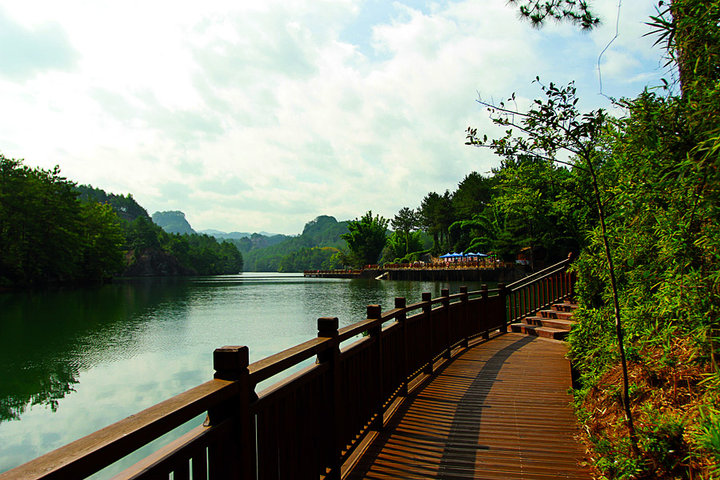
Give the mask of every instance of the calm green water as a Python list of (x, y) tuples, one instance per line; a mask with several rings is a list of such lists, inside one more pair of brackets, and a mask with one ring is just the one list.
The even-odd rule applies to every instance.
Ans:
[[(215, 348), (226, 345), (248, 345), (251, 362), (317, 336), (317, 317), (338, 316), (341, 327), (364, 319), (365, 305), (379, 303), (384, 311), (392, 308), (395, 296), (405, 296), (410, 304), (420, 301), (422, 291), (429, 291), (437, 298), (442, 287), (457, 293), (460, 284), (363, 280), (307, 279), (299, 275), (246, 273), (241, 275), (172, 280), (160, 279), (126, 281), (96, 288), (21, 294), (0, 293), (0, 472), (14, 467), (210, 379), (212, 375), (212, 353)], [(479, 289), (480, 284), (467, 283), (470, 290)], [(133, 459), (113, 469), (118, 470)]]

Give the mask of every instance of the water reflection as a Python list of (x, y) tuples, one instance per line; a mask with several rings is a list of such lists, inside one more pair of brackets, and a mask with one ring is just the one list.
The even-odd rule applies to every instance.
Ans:
[(187, 304), (188, 282), (144, 282), (107, 285), (96, 288), (25, 293), (0, 295), (0, 309), (3, 313), (0, 325), (0, 421), (19, 419), (29, 405), (47, 405), (52, 411), (56, 411), (59, 400), (74, 390), (79, 371), (116, 358), (132, 356), (139, 349), (135, 339), (145, 323), (153, 320), (153, 312), (161, 309), (164, 315), (181, 316)]
[(367, 304), (381, 304), (384, 311), (392, 308), (396, 296), (407, 297), (409, 303), (417, 302), (425, 290), (439, 297), (441, 287), (457, 292), (460, 284), (303, 278), (297, 275), (267, 274), (244, 274), (231, 276), (129, 281), (90, 289), (0, 295), (0, 442), (3, 446), (0, 472), (11, 468), (205, 381), (212, 377), (212, 350), (222, 345), (248, 345), (251, 362), (317, 336), (317, 317), (338, 316), (341, 327), (364, 319)]

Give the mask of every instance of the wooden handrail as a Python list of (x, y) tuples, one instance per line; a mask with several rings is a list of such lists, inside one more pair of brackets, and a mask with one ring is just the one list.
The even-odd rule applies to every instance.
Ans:
[(137, 449), (139, 445), (143, 445), (168, 432), (185, 422), (203, 413), (213, 406), (238, 394), (238, 387), (236, 383), (222, 380), (211, 380), (104, 428), (5, 473), (0, 475), (1, 479), (62, 478), (83, 478), (103, 468)]
[(571, 262), (571, 258), (568, 258), (544, 269), (534, 273), (508, 285), (507, 288), (511, 290), (516, 290), (528, 284), (541, 280), (542, 278), (546, 278), (558, 272), (565, 270)]
[(250, 374), (250, 379), (253, 384), (257, 384), (301, 362), (314, 356), (324, 348), (325, 340), (316, 338), (292, 347), (253, 363), (248, 367)]
[[(410, 383), (420, 375), (432, 374), (438, 361), (447, 361), (460, 348), (467, 348), (471, 338), (488, 338), (490, 330), (506, 331), (507, 321), (546, 302), (570, 295), (573, 280), (565, 273), (570, 260), (565, 260), (512, 284), (471, 292), (464, 288), (452, 296), (446, 288), (435, 300), (425, 292), (421, 302), (408, 305), (404, 298), (396, 299), (394, 308), (382, 313), (379, 305), (369, 306), (366, 319), (338, 330), (336, 318), (318, 320), (319, 336), (248, 365), (247, 347), (225, 347), (214, 351), (216, 378), (0, 475), (1, 480), (43, 478), (81, 478), (98, 471), (204, 412), (209, 413), (207, 422), (121, 474), (121, 478), (153, 478), (174, 472), (174, 478), (188, 478), (191, 469), (193, 478), (264, 478), (267, 469), (307, 468), (329, 479), (339, 478), (339, 466), (344, 458), (357, 447), (360, 435), (382, 427), (383, 411), (397, 395), (407, 395)], [(257, 397), (254, 387), (261, 382), (295, 367), (315, 356), (317, 362), (264, 389)], [(364, 332), (370, 334), (340, 349), (340, 344)], [(269, 476), (282, 477), (278, 470)]]

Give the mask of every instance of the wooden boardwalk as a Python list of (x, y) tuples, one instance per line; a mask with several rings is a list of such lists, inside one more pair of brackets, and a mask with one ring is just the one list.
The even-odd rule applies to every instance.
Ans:
[(437, 376), (407, 399), (349, 472), (346, 478), (395, 479), (463, 478), (508, 480), (518, 479), (590, 479), (589, 472), (578, 464), (583, 452), (573, 436), (577, 433), (577, 422), (570, 406), (571, 396), (567, 393), (571, 383), (570, 364), (564, 357), (567, 348), (563, 343), (509, 332), (467, 350), (441, 369)]

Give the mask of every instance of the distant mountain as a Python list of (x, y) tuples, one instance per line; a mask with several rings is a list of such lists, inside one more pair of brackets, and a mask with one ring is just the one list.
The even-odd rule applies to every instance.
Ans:
[(200, 233), (212, 236), (216, 238), (223, 239), (230, 239), (251, 238), (255, 234), (264, 236), (269, 237), (273, 237), (279, 235), (274, 233), (264, 232), (248, 233), (250, 232), (232, 232), (228, 233), (221, 231), (213, 229), (208, 229), (198, 232)]
[[(244, 271), (273, 271), (296, 272), (308, 269), (327, 269), (342, 266), (336, 254), (342, 249), (346, 248), (346, 243), (340, 236), (347, 232), (348, 221), (339, 222), (332, 216), (322, 215), (308, 222), (300, 235), (292, 236), (262, 232), (258, 233), (236, 232), (227, 233), (216, 229), (207, 229), (198, 233), (213, 237), (219, 241), (226, 241), (235, 245), (244, 258)], [(77, 187), (82, 197), (111, 204), (122, 218), (131, 222), (139, 216), (149, 218), (146, 211), (134, 201), (131, 195), (117, 196), (89, 186)], [(182, 211), (164, 211), (152, 213), (152, 222), (168, 233), (187, 234), (196, 234)]]
[(196, 233), (187, 221), (183, 212), (179, 211), (164, 211), (162, 212), (155, 212), (152, 216), (152, 221), (168, 233), (187, 234), (192, 234)]

